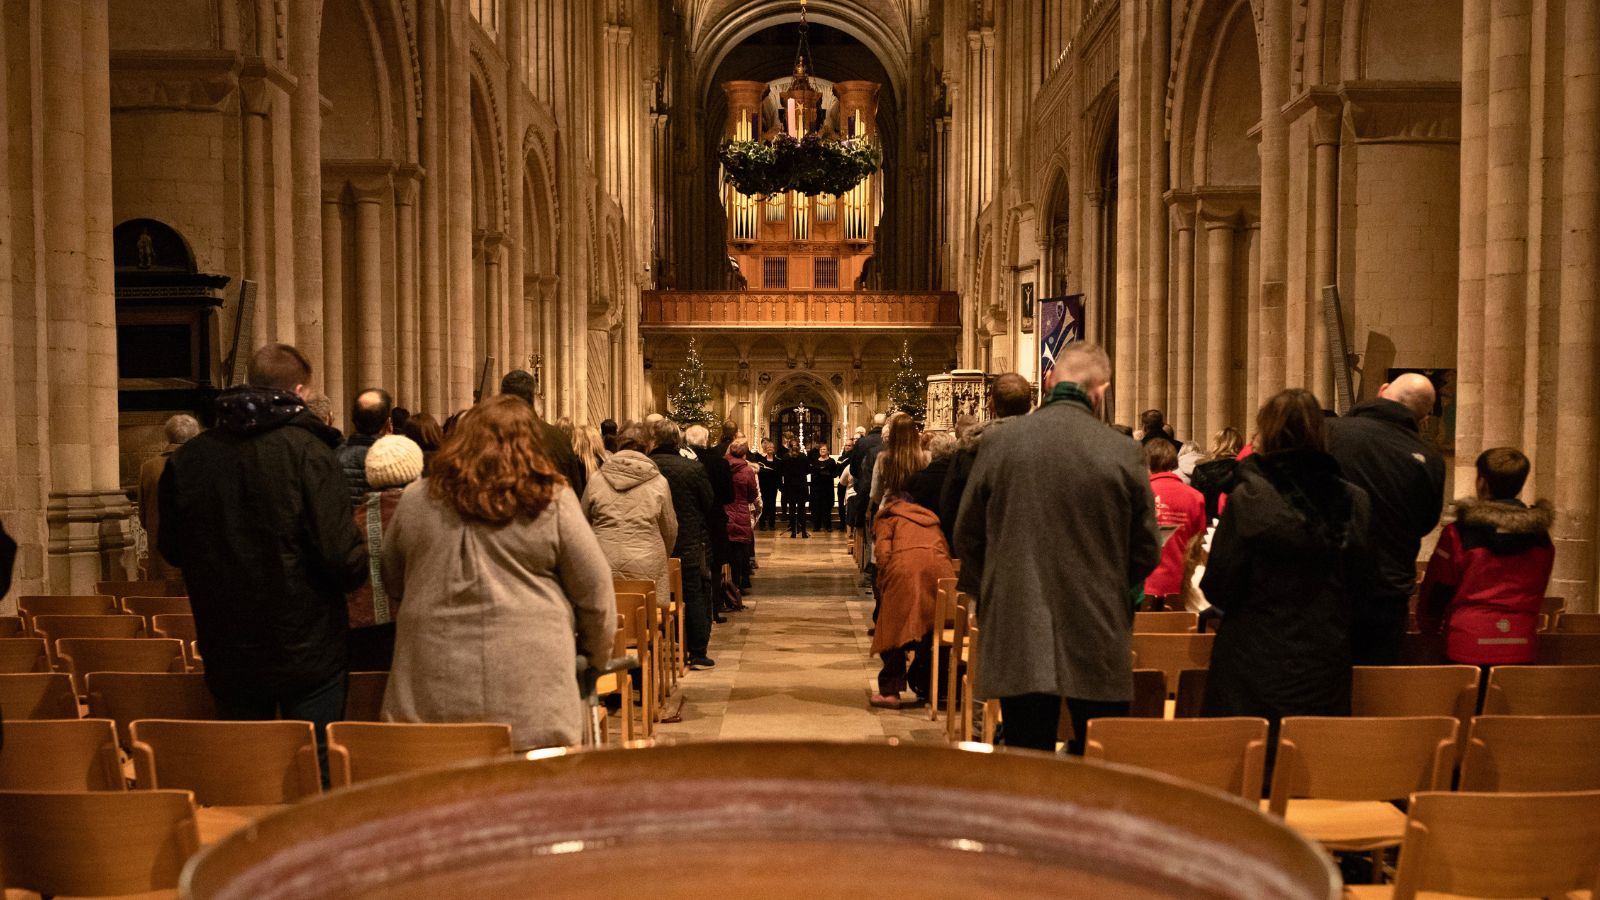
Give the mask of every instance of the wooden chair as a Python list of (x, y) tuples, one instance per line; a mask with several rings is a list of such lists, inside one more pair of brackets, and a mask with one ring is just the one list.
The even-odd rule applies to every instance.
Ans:
[(1264, 776), (1268, 731), (1268, 722), (1262, 718), (1219, 718), (1156, 720), (1132, 718), (1100, 718), (1089, 721), (1085, 757), (1150, 769), (1210, 786), (1254, 802), (1259, 800)]
[(1600, 634), (1566, 633), (1541, 633), (1537, 637), (1537, 663), (1541, 665), (1600, 665)]
[(1155, 611), (1149, 612), (1141, 611), (1134, 614), (1133, 633), (1138, 634), (1155, 633), (1172, 634), (1195, 633), (1198, 626), (1198, 615), (1192, 612), (1182, 611)]
[(1165, 717), (1167, 694), (1165, 673), (1158, 669), (1135, 669), (1133, 673), (1134, 693), (1129, 712), (1129, 717), (1161, 719)]
[(148, 628), (154, 629), (153, 617), (159, 615), (193, 615), (189, 600), (186, 596), (127, 596), (120, 601), (124, 612), (144, 617)]
[(151, 632), (152, 637), (177, 639), (183, 642), (186, 660), (193, 671), (201, 671), (199, 657), (195, 647), (197, 635), (193, 616), (184, 614), (159, 614), (152, 617)]
[(77, 698), (70, 677), (64, 673), (0, 674), (0, 707), (7, 722), (22, 719), (70, 719), (79, 717)]
[(183, 865), (199, 848), (194, 806), (188, 791), (135, 792), (0, 792), (0, 877), (6, 887), (52, 895), (98, 896), (132, 894), (175, 889)]
[(382, 707), (390, 672), (352, 672), (348, 676), (344, 720), (358, 722), (382, 722)]
[(970, 739), (970, 733), (961, 736), (960, 730), (964, 698), (963, 688), (967, 665), (970, 658), (970, 630), (973, 626), (970, 595), (957, 593), (953, 615), (954, 627), (945, 679), (946, 735), (947, 741), (956, 742)]
[(1174, 705), (1174, 718), (1196, 718), (1202, 716), (1208, 673), (1207, 669), (1184, 669), (1179, 672), (1178, 688)]
[(1447, 789), (1452, 772), (1459, 723), (1452, 716), (1379, 718), (1289, 717), (1282, 719), (1277, 757), (1272, 779), (1269, 810), (1310, 840), (1321, 842), (1330, 851), (1366, 852), (1400, 845), (1406, 817), (1388, 801), (1403, 799), (1414, 791)]
[(96, 592), (113, 597), (118, 601), (131, 596), (164, 596), (179, 597), (186, 596), (187, 592), (181, 579), (165, 580), (101, 581), (96, 584)]
[(52, 671), (44, 639), (35, 637), (8, 637), (0, 639), (0, 672), (9, 674)]
[(206, 684), (203, 675), (192, 673), (155, 673), (91, 672), (87, 677), (88, 708), (91, 716), (109, 719), (115, 722), (119, 741), (124, 747), (131, 747), (132, 739), (129, 727), (134, 720), (146, 719), (215, 720), (217, 716), (214, 698)]
[(1600, 666), (1497, 666), (1492, 668), (1485, 693), (1482, 712), (1487, 715), (1600, 715)]
[(135, 639), (101, 638), (70, 638), (56, 641), (59, 662), (73, 677), (76, 689), (82, 694), (86, 692), (84, 677), (90, 672), (118, 672), (181, 673), (187, 671), (182, 642), (174, 639), (151, 638)]
[(144, 719), (131, 723), (132, 754), (138, 789), (178, 789), (190, 791), (201, 806), (259, 806), (289, 803), (322, 792), (313, 725), (305, 721), (195, 721)]
[(955, 578), (942, 578), (937, 580), (936, 585), (930, 661), (931, 667), (928, 715), (930, 721), (937, 720), (940, 692), (940, 670), (943, 653), (954, 641), (957, 588)]
[[(666, 617), (656, 594), (656, 582), (646, 579), (630, 579), (614, 578), (614, 590), (616, 594), (637, 594), (643, 596), (647, 635), (649, 639), (650, 682), (653, 686), (652, 705), (657, 721), (667, 696), (666, 686), (668, 682), (667, 669), (672, 668), (666, 657), (665, 623)], [(641, 650), (641, 661), (647, 657)]]
[(25, 622), (21, 616), (0, 616), (0, 638), (7, 638), (25, 636), (26, 632)]
[(1463, 760), (1459, 789), (1466, 791), (1509, 792), (1542, 792), (1600, 790), (1600, 715), (1583, 716), (1480, 716), (1472, 720)]
[(113, 723), (104, 719), (9, 720), (5, 727), (5, 740), (0, 749), (0, 790), (55, 791), (126, 791)]
[(1453, 716), (1461, 724), (1458, 733), (1464, 735), (1477, 707), (1481, 673), (1477, 667), (1464, 665), (1441, 665), (1437, 666), (1358, 666), (1353, 669), (1351, 715), (1357, 717)]
[(140, 617), (122, 614), (112, 615), (36, 615), (33, 619), (34, 633), (45, 640), (47, 652), (51, 657), (52, 665), (59, 667), (59, 641), (63, 639), (85, 638), (130, 639), (145, 637), (145, 621)]
[(1360, 900), (1410, 900), (1423, 896), (1574, 898), (1585, 890), (1592, 897), (1600, 897), (1600, 790), (1572, 793), (1419, 793), (1412, 795), (1394, 885), (1348, 886), (1346, 896)]
[(1538, 631), (1544, 632), (1556, 630), (1565, 609), (1565, 597), (1543, 597), (1539, 617)]
[(637, 653), (639, 660), (639, 686), (641, 698), (641, 734), (645, 739), (652, 735), (656, 705), (653, 694), (654, 682), (652, 675), (651, 648), (646, 595), (634, 593), (620, 593), (616, 595), (617, 610), (624, 620), (623, 628), (627, 638), (627, 649)]
[(686, 645), (686, 610), (683, 592), (682, 565), (681, 560), (675, 557), (669, 559), (669, 578), (672, 595), (671, 603), (676, 624), (677, 678), (683, 678), (688, 673), (688, 663)]
[(17, 603), (19, 612), (26, 625), (28, 633), (32, 634), (32, 619), (39, 615), (105, 615), (122, 614), (115, 598), (108, 595), (29, 595), (18, 597)]
[(980, 666), (981, 629), (974, 623), (969, 626), (967, 633), (967, 648), (966, 671), (961, 684), (962, 708), (961, 725), (958, 741), (970, 741), (976, 715), (981, 710), (981, 742), (993, 745), (1001, 718), (999, 700), (985, 700), (980, 704), (976, 703), (973, 694)]
[(1175, 696), (1178, 686), (1179, 673), (1185, 669), (1208, 669), (1211, 651), (1215, 638), (1214, 634), (1135, 633), (1132, 637), (1132, 647), (1136, 661), (1136, 667), (1161, 669), (1167, 675), (1167, 689), (1169, 696)]
[(1591, 635), (1600, 634), (1600, 613), (1564, 613), (1559, 620), (1556, 631), (1563, 634), (1578, 634)]
[[(605, 673), (596, 681), (595, 694), (597, 699), (616, 694), (620, 700), (619, 715), (621, 723), (623, 742), (632, 741), (634, 736), (633, 719), (632, 682), (631, 676), (627, 670)], [(612, 654), (615, 658), (626, 655), (628, 639), (625, 617), (619, 613), (616, 618), (616, 628)]]
[(339, 722), (328, 725), (328, 762), (332, 787), (340, 787), (381, 777), (442, 767), (512, 753), (510, 725), (491, 723), (462, 723), (436, 724)]

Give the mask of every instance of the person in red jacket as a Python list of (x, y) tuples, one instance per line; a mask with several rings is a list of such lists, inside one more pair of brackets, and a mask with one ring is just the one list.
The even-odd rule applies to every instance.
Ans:
[(1163, 439), (1144, 442), (1143, 451), (1150, 474), (1150, 484), (1154, 499), (1157, 524), (1167, 536), (1162, 548), (1160, 562), (1145, 582), (1145, 599), (1141, 609), (1148, 611), (1184, 609), (1184, 584), (1188, 552), (1193, 540), (1203, 532), (1207, 522), (1204, 496), (1197, 490), (1184, 483), (1177, 472), (1179, 458), (1172, 442)]
[(1449, 661), (1482, 666), (1534, 663), (1540, 606), (1553, 568), (1554, 550), (1549, 534), (1554, 514), (1549, 502), (1539, 500), (1530, 508), (1518, 499), (1531, 467), (1527, 457), (1515, 448), (1492, 448), (1477, 457), (1476, 498), (1456, 500), (1456, 520), (1444, 528), (1428, 566), (1419, 595), (1418, 618), (1422, 632), (1432, 634), (1444, 630)]

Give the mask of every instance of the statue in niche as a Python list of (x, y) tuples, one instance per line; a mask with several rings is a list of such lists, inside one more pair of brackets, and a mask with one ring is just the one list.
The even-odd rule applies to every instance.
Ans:
[(150, 270), (154, 263), (154, 242), (149, 230), (145, 227), (136, 241), (137, 267), (142, 270)]

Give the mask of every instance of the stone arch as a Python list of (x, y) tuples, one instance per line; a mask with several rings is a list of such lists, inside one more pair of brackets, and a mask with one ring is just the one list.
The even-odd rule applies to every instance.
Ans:
[(1067, 293), (1070, 268), (1071, 197), (1067, 172), (1058, 164), (1047, 181), (1039, 226), (1039, 234), (1043, 245), (1044, 273), (1037, 289), (1041, 297)]
[(323, 118), (322, 145), (324, 158), (343, 159), (414, 161), (415, 108), (410, 88), (409, 55), (400, 51), (406, 40), (392, 9), (384, 0), (356, 0), (327, 5), (322, 20), (319, 67), (322, 89), (331, 106), (331, 114)]
[(756, 430), (764, 436), (767, 424), (780, 400), (786, 404), (790, 398), (813, 398), (818, 401), (828, 414), (831, 425), (828, 440), (831, 446), (837, 446), (846, 408), (841, 393), (821, 377), (809, 371), (793, 371), (774, 378), (759, 394), (754, 416)]

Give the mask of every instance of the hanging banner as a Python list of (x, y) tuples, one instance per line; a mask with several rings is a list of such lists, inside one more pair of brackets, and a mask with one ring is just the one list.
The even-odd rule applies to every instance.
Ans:
[(1084, 296), (1080, 294), (1072, 294), (1059, 297), (1045, 299), (1038, 302), (1038, 308), (1040, 345), (1039, 388), (1043, 391), (1059, 351), (1069, 343), (1084, 340)]

